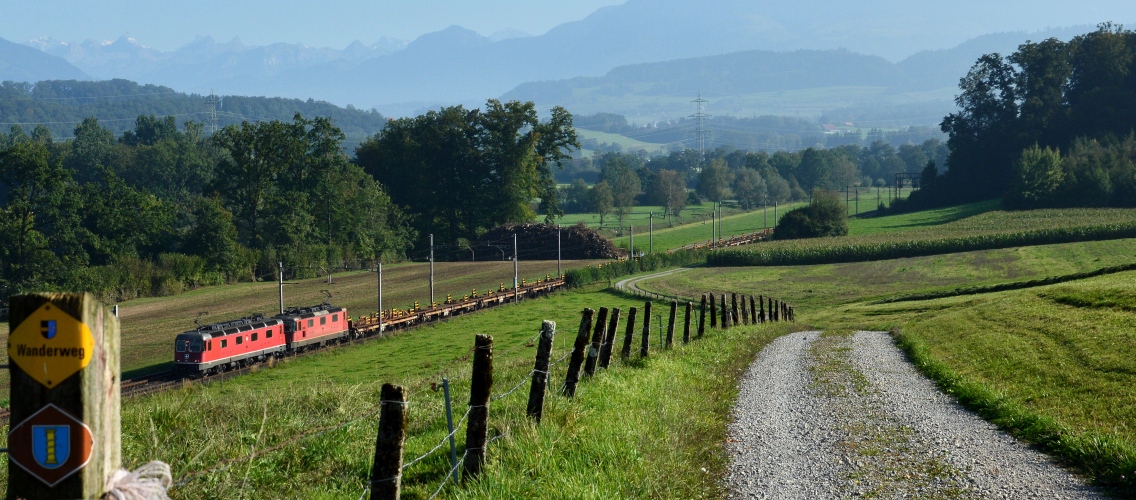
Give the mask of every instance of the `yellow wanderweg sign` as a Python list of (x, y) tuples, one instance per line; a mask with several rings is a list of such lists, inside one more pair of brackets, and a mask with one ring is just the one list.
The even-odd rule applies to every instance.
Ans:
[(52, 388), (88, 365), (93, 356), (94, 340), (90, 330), (87, 326), (49, 302), (40, 307), (15, 328), (8, 339), (8, 353), (10, 360), (18, 366), (27, 374), (48, 388)]

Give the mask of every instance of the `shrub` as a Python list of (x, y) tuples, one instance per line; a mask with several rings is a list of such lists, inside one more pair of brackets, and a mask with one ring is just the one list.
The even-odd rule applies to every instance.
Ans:
[(830, 236), (843, 236), (848, 234), (846, 207), (834, 192), (816, 190), (810, 205), (792, 210), (783, 216), (774, 231), (774, 239), (791, 239), (810, 238)]

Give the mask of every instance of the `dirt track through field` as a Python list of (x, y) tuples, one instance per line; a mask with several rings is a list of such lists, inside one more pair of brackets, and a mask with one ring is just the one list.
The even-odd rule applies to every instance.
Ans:
[(1057, 465), (1048, 457), (1027, 447), (959, 405), (915, 370), (884, 332), (859, 332), (853, 335), (823, 335), (819, 332), (801, 332), (782, 337), (765, 347), (742, 380), (726, 445), (732, 459), (725, 484), (732, 498), (839, 498), (863, 496), (877, 498), (1101, 498), (1102, 494)]

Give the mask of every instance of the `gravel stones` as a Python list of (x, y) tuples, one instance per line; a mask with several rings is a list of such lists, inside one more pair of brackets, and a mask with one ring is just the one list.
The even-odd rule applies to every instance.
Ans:
[(1088, 487), (1044, 455), (1025, 446), (959, 406), (912, 367), (884, 332), (863, 332), (847, 335), (800, 332), (779, 338), (762, 351), (741, 382), (726, 446), (731, 458), (726, 484), (731, 498), (824, 498), (865, 496), (879, 498), (1100, 498), (1098, 490)]

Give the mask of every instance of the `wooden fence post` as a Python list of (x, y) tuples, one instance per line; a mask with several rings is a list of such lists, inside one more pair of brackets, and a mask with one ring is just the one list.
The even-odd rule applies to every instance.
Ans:
[(676, 323), (678, 302), (673, 300), (671, 302), (666, 339), (665, 340), (665, 347), (669, 349), (673, 346), (673, 340)]
[(780, 307), (780, 301), (776, 300), (771, 308), (773, 315), (773, 321), (776, 322), (780, 321), (779, 311)]
[(611, 314), (605, 336), (601, 348), (599, 364), (602, 368), (607, 369), (609, 365), (619, 321), (620, 312), (620, 308), (613, 308)]
[(749, 298), (751, 321), (751, 323), (756, 325), (758, 322), (757, 312), (755, 300), (753, 296), (750, 296)]
[(387, 383), (382, 386), (381, 392), (379, 425), (375, 445), (375, 452), (370, 485), (371, 500), (396, 500), (400, 497), (404, 447), (408, 424), (408, 409), (404, 387)]
[(631, 349), (636, 321), (636, 317), (637, 309), (634, 307), (630, 307), (624, 340), (621, 351), (621, 358), (625, 360), (630, 357)]
[(737, 297), (737, 293), (731, 293), (731, 309), (730, 326), (739, 326), (739, 310)]
[(595, 325), (590, 347), (588, 348), (584, 370), (585, 376), (590, 376), (594, 375), (600, 353), (601, 344), (606, 334), (606, 326), (608, 310), (606, 307), (601, 307), (595, 321)]
[(584, 361), (584, 352), (589, 340), (589, 335), (592, 325), (594, 310), (590, 308), (586, 308), (583, 312), (581, 321), (578, 332), (570, 358), (563, 394), (568, 397), (573, 397), (579, 378), (580, 368)]
[(743, 325), (747, 325), (750, 323), (749, 318), (749, 314), (747, 306), (746, 296), (742, 294), (740, 301), (740, 308), (741, 322)]
[(547, 383), (549, 379), (549, 369), (551, 352), (553, 344), (556, 326), (554, 321), (544, 320), (542, 325), (532, 377), (527, 408), (527, 415), (539, 424), (542, 418), (544, 398), (547, 391)]
[(713, 294), (711, 292), (709, 302), (710, 300), (710, 328), (717, 328), (718, 315), (717, 312), (717, 302)]
[(687, 301), (685, 308), (685, 314), (684, 325), (683, 342), (684, 344), (689, 343), (690, 339), (691, 327), (692, 316), (693, 310), (693, 306), (692, 302)]
[(764, 296), (759, 295), (759, 300), (758, 300), (760, 307), (760, 312), (759, 319), (761, 323), (765, 323), (767, 320), (766, 315), (765, 300)]
[(722, 293), (720, 297), (721, 319), (720, 324), (723, 329), (729, 328), (729, 313), (726, 302), (726, 295)]
[(651, 312), (652, 302), (648, 301), (644, 305), (644, 317), (642, 339), (640, 353), (641, 357), (647, 357), (649, 350), (649, 343), (651, 320)]
[(485, 446), (487, 442), (489, 406), (493, 380), (493, 337), (485, 334), (477, 334), (475, 340), (475, 346), (473, 368), (471, 379), (470, 407), (466, 435), (466, 453), (463, 465), (463, 477), (467, 479), (475, 478), (480, 472), (485, 460)]
[(11, 296), (9, 313), (11, 330), (8, 340), (10, 387), (9, 449), (7, 498), (61, 499), (102, 497), (110, 478), (121, 466), (120, 385), (120, 333), (118, 319), (91, 294), (53, 293)]
[(699, 324), (697, 332), (697, 335), (700, 339), (704, 334), (706, 325), (707, 305), (707, 298), (704, 293), (701, 298)]
[(767, 319), (770, 323), (775, 321), (774, 314), (774, 301), (771, 297), (767, 298), (768, 304), (768, 308)]

